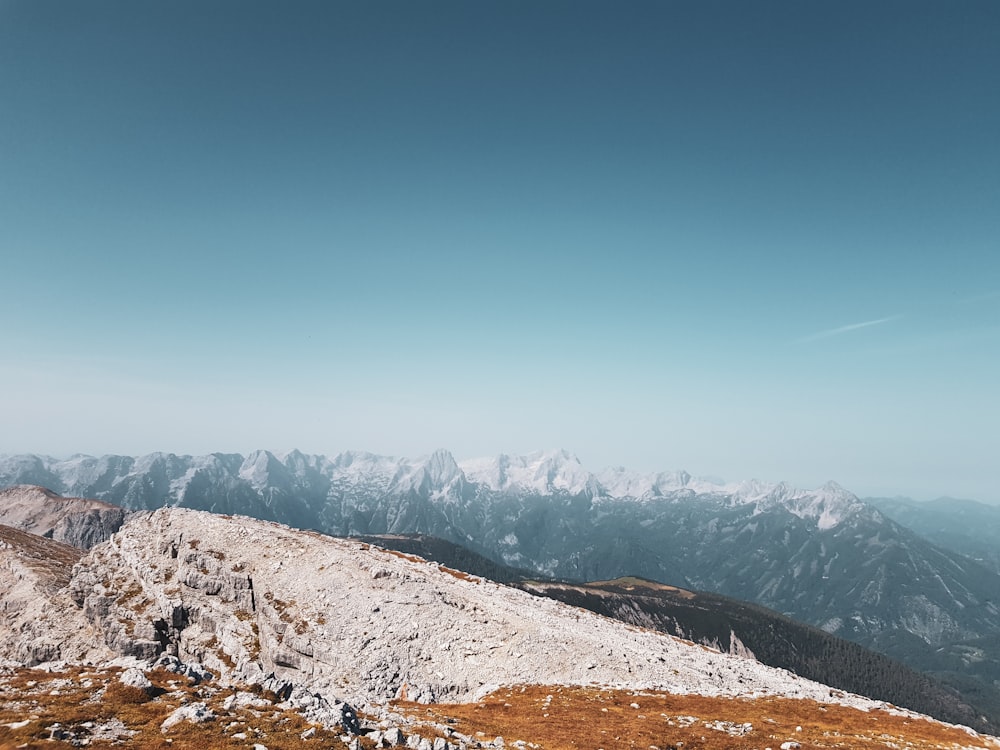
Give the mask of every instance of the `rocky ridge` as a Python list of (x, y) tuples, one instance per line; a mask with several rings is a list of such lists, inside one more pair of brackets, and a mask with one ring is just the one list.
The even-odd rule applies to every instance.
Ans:
[(176, 509), (137, 515), (109, 542), (94, 549), (76, 565), (68, 590), (112, 651), (148, 660), (165, 651), (242, 682), (257, 683), (272, 675), (365, 705), (402, 697), (419, 701), (474, 700), (498, 686), (540, 681), (555, 684), (595, 684), (724, 695), (783, 694), (829, 700), (830, 689), (745, 659), (709, 652), (668, 636), (623, 625), (590, 613), (361, 542), (326, 537), (265, 522)]

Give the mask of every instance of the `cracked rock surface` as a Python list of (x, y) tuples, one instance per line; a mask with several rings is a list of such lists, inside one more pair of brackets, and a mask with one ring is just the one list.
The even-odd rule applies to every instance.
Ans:
[(81, 556), (81, 552), (73, 547), (5, 526), (0, 525), (0, 663), (30, 666), (59, 659), (81, 661), (107, 659), (114, 654), (105, 646), (100, 635), (68, 595), (67, 588), (72, 567)]

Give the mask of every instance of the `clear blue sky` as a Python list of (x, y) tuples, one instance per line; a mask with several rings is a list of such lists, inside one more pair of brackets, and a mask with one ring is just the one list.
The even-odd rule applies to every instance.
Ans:
[(247, 451), (260, 447), (330, 453), (351, 448), (414, 456), (445, 446), (459, 458), (564, 446), (593, 469), (613, 465), (815, 485), (832, 478), (860, 494), (959, 495), (1000, 502), (1000, 4), (993, 2), (537, 2), (65, 2), (0, 0), (0, 452), (105, 453)]

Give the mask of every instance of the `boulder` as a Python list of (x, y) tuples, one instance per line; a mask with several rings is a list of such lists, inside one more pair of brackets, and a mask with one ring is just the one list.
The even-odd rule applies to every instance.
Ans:
[(120, 676), (119, 681), (126, 686), (140, 689), (149, 694), (154, 690), (153, 686), (142, 670), (134, 667), (125, 670)]

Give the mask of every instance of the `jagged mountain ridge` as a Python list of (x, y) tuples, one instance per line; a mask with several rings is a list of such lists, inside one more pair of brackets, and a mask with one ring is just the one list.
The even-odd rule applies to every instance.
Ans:
[(1000, 636), (999, 577), (961, 556), (938, 549), (832, 483), (813, 491), (753, 481), (729, 485), (695, 479), (683, 472), (640, 474), (617, 469), (597, 474), (586, 471), (574, 457), (563, 451), (458, 462), (445, 450), (415, 461), (350, 451), (331, 458), (294, 452), (279, 455), (260, 450), (245, 457), (234, 454), (76, 457), (63, 461), (31, 455), (0, 459), (0, 484), (39, 482), (65, 493), (93, 496), (131, 508), (179, 506), (255, 516), (338, 535), (424, 533), (456, 542), (504, 563), (570, 579), (591, 580), (633, 575), (753, 601), (829, 631), (880, 649), (920, 669), (941, 669), (938, 647), (947, 643)]
[[(312, 508), (317, 495), (334, 496), (345, 487), (371, 494), (425, 494), (441, 500), (458, 499), (482, 492), (519, 496), (587, 496), (595, 500), (640, 500), (679, 499), (700, 495), (727, 497), (734, 503), (783, 504), (798, 515), (824, 517), (823, 525), (833, 525), (859, 501), (833, 482), (815, 491), (798, 490), (785, 483), (771, 484), (755, 480), (729, 484), (694, 478), (685, 472), (637, 473), (618, 467), (597, 474), (584, 469), (577, 458), (566, 451), (540, 451), (524, 456), (505, 455), (458, 462), (444, 449), (418, 459), (388, 457), (352, 450), (330, 458), (293, 451), (277, 454), (261, 449), (247, 455), (215, 453), (202, 456), (155, 453), (137, 457), (76, 455), (65, 460), (35, 455), (0, 456), (0, 486), (31, 484), (48, 487), (62, 494), (81, 494), (127, 507), (181, 505), (196, 500), (206, 481), (216, 486), (219, 505), (246, 502), (247, 490), (253, 490), (261, 507), (270, 508), (290, 490), (297, 490)], [(274, 513), (295, 513), (294, 503), (291, 507), (273, 508)]]

